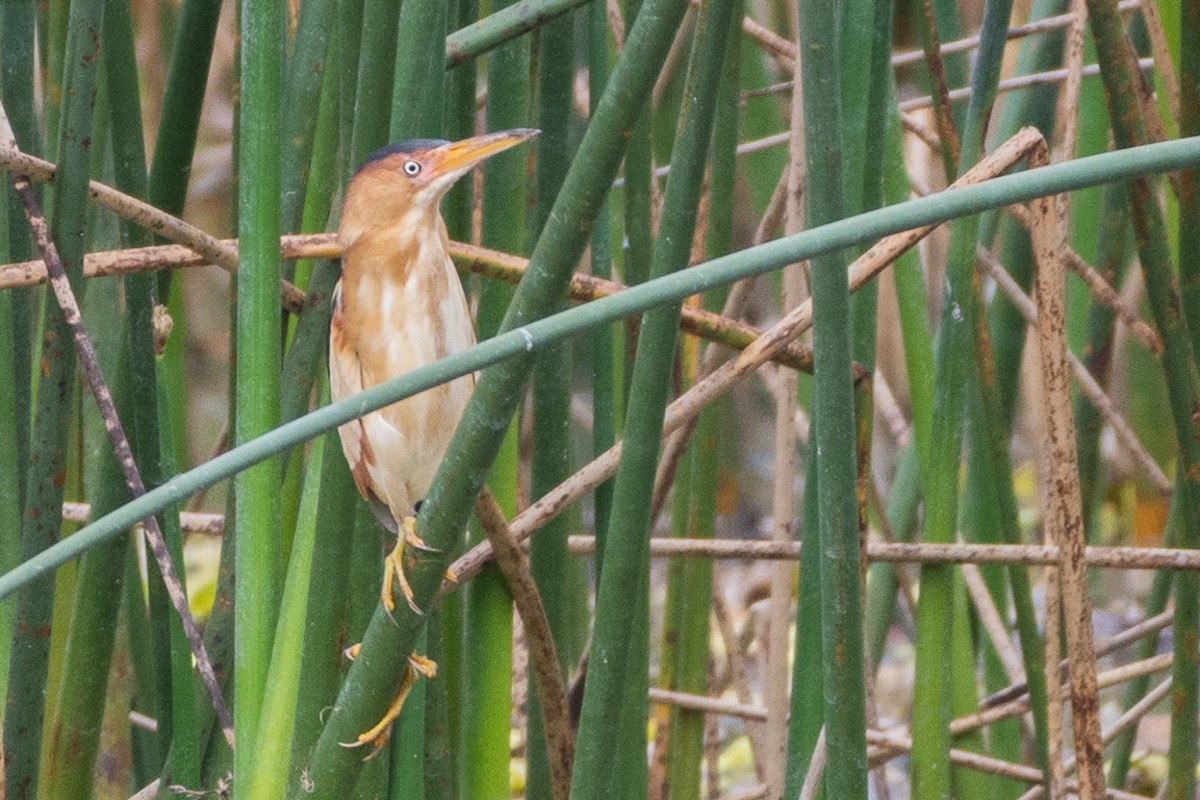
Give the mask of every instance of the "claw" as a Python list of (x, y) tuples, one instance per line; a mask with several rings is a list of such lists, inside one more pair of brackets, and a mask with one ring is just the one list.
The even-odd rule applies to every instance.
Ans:
[(436, 663), (426, 657), (413, 653), (408, 658), (408, 663), (398, 691), (382, 719), (369, 730), (359, 735), (353, 743), (341, 743), (342, 747), (351, 748), (360, 747), (369, 743), (373, 745), (373, 750), (366, 760), (374, 758), (390, 738), (392, 724), (400, 714), (407, 696), (416, 682), (419, 675), (429, 679), (435, 677), (437, 668)]
[(406, 545), (411, 544), (419, 549), (430, 550), (415, 533), (415, 518), (407, 516), (401, 525), (402, 531), (398, 539), (396, 546), (385, 560), (383, 583), (380, 596), (381, 602), (390, 618), (395, 607), (393, 598), (394, 582), (398, 582), (401, 592), (409, 606), (417, 615), (424, 615), (423, 611), (416, 605), (413, 592), (406, 576), (403, 563), (403, 556)]
[(427, 545), (423, 539), (416, 533), (416, 518), (411, 516), (404, 519), (401, 526), (403, 531), (403, 535), (406, 543), (423, 552), (438, 553), (442, 550)]

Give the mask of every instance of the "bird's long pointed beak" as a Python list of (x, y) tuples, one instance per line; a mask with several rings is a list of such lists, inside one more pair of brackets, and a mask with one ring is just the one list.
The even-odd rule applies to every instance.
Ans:
[(439, 150), (435, 168), (438, 175), (455, 175), (464, 172), (484, 160), (494, 155), (526, 141), (540, 133), (538, 129), (523, 128), (494, 132), (443, 145)]

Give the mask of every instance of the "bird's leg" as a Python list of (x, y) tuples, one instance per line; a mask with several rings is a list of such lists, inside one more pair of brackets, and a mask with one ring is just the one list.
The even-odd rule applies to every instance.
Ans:
[(382, 719), (369, 730), (359, 735), (355, 742), (343, 745), (347, 747), (357, 747), (370, 743), (374, 745), (373, 752), (368, 758), (373, 758), (389, 739), (392, 724), (400, 714), (407, 696), (416, 682), (419, 675), (432, 680), (436, 675), (436, 663), (425, 657), (412, 652), (408, 658), (408, 663), (398, 691)]
[(429, 547), (416, 533), (416, 517), (408, 516), (403, 519), (399, 526), (397, 544), (385, 561), (383, 585), (381, 592), (381, 602), (390, 616), (395, 607), (393, 597), (394, 583), (398, 581), (401, 592), (411, 609), (420, 616), (423, 612), (416, 604), (412, 590), (405, 573), (403, 558), (405, 547), (410, 545), (416, 549), (428, 552), (439, 552), (436, 548)]

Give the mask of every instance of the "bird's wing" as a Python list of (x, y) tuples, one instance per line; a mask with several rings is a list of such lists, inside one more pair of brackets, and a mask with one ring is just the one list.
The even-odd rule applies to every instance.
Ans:
[[(399, 529), (394, 516), (375, 491), (370, 473), (375, 457), (366, 434), (363, 420), (359, 418), (340, 426), (338, 430), (345, 456), (358, 489), (381, 524), (394, 533)], [(329, 357), (330, 392), (334, 401), (363, 391), (362, 366), (357, 353), (345, 333), (341, 304), (341, 282), (339, 281), (332, 298), (333, 310), (330, 330)]]

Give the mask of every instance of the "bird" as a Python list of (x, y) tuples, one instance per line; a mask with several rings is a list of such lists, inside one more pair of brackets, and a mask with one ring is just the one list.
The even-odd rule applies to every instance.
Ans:
[[(487, 158), (525, 142), (539, 133), (536, 129), (510, 129), (452, 142), (436, 139), (412, 139), (388, 145), (366, 157), (347, 185), (338, 233), (343, 273), (333, 292), (329, 342), (329, 382), (331, 399), (338, 401), (475, 344), (475, 334), (468, 302), (448, 251), (448, 232), (439, 211), (440, 201), (455, 182)], [(414, 612), (420, 613), (404, 570), (406, 547), (430, 550), (416, 533), (415, 514), (431, 483), (474, 388), (474, 375), (468, 374), (346, 423), (338, 429), (343, 450), (357, 488), (380, 523), (398, 539), (385, 561), (380, 601), (390, 616), (395, 609), (394, 584)], [(431, 679), (437, 671), (433, 661), (412, 653), (399, 692), (384, 718), (350, 746), (375, 742), (378, 749), (419, 673)]]

